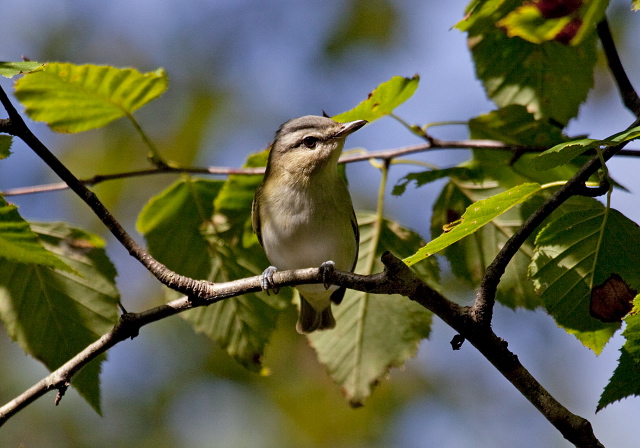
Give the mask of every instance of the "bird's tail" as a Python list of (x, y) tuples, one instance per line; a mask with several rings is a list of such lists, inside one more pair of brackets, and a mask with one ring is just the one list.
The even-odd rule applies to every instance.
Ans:
[(327, 308), (321, 311), (317, 311), (304, 297), (300, 296), (300, 309), (299, 318), (296, 327), (297, 332), (301, 334), (310, 333), (317, 330), (323, 330), (335, 328), (336, 323), (335, 319), (333, 316), (330, 303)]

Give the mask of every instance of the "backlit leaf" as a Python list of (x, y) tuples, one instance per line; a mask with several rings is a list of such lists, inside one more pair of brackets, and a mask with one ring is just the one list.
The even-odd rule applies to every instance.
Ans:
[(380, 118), (393, 112), (393, 110), (411, 97), (417, 89), (419, 81), (419, 76), (415, 75), (411, 78), (405, 78), (396, 76), (378, 86), (374, 91), (370, 93), (368, 98), (352, 109), (348, 111), (331, 118), (339, 122), (347, 122), (357, 120), (365, 120), (371, 122)]
[(459, 223), (455, 223), (438, 237), (430, 242), (413, 255), (403, 260), (410, 266), (438, 252), (465, 237), (475, 232), (480, 228), (514, 206), (526, 200), (533, 194), (540, 191), (540, 184), (529, 183), (517, 186), (491, 197), (477, 202), (470, 205), (460, 219)]
[(12, 136), (6, 135), (0, 135), (0, 160), (1, 160), (8, 157), (11, 153), (10, 148), (11, 148), (12, 140)]
[(163, 69), (143, 74), (132, 68), (120, 69), (108, 66), (78, 65), (67, 63), (50, 63), (41, 70), (17, 81), (15, 88), (15, 95), (26, 107), (26, 112), (33, 120), (46, 122), (55, 132), (75, 133), (101, 127), (119, 118), (130, 115), (136, 110), (162, 94), (167, 89), (168, 79)]
[[(352, 407), (362, 405), (373, 389), (392, 367), (399, 367), (416, 354), (420, 341), (429, 336), (432, 314), (420, 305), (401, 296), (375, 295), (348, 289), (344, 301), (333, 309), (337, 323), (336, 328), (330, 331), (316, 332), (308, 335), (309, 341), (318, 354), (318, 358), (327, 368), (334, 381), (340, 385)], [(398, 256), (407, 256), (421, 241), (418, 235), (401, 227), (396, 223), (385, 219), (379, 224), (375, 215), (358, 214), (361, 240), (358, 264), (355, 271), (362, 274), (382, 271), (380, 256), (385, 250), (390, 250)], [(418, 274), (429, 280), (437, 279), (437, 265), (432, 261), (418, 267)], [(382, 225), (379, 241), (375, 236), (378, 224)], [(376, 261), (371, 264), (371, 256)]]

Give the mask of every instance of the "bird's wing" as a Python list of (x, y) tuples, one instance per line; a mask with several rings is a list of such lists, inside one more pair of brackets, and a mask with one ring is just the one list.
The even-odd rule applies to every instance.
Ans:
[(260, 185), (256, 191), (252, 204), (252, 213), (251, 218), (252, 226), (253, 230), (256, 235), (261, 246), (263, 245), (261, 234), (261, 227), (259, 209), (259, 204), (258, 197), (262, 189), (262, 185)]

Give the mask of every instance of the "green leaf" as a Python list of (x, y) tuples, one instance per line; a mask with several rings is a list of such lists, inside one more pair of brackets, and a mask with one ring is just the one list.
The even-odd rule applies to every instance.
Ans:
[(545, 42), (539, 45), (531, 43), (516, 37), (510, 39), (500, 28), (494, 27), (482, 34), (470, 34), (470, 46), (475, 63), (477, 76), (482, 82), (489, 97), (501, 108), (515, 103), (524, 106), (538, 119), (550, 119), (565, 125), (569, 120), (577, 115), (579, 106), (586, 98), (588, 92), (593, 85), (593, 72), (596, 61), (596, 39), (594, 34), (577, 46), (568, 46), (555, 42)]
[(640, 295), (635, 297), (634, 308), (630, 314), (625, 318), (626, 327), (623, 332), (626, 342), (620, 350), (621, 354), (616, 368), (609, 382), (604, 389), (597, 406), (597, 411), (601, 410), (608, 405), (631, 395), (640, 396)]
[(132, 115), (134, 111), (161, 95), (167, 89), (168, 79), (163, 69), (143, 74), (134, 69), (120, 69), (108, 66), (82, 65), (75, 65), (67, 63), (50, 63), (41, 70), (17, 81), (14, 94), (26, 107), (26, 112), (33, 120), (46, 122), (55, 132), (74, 133), (102, 127), (119, 118)]
[(476, 139), (487, 139), (501, 141), (508, 144), (527, 146), (550, 146), (566, 140), (560, 128), (543, 120), (539, 120), (522, 105), (512, 104), (495, 111), (474, 118), (469, 121), (469, 127), (471, 138)]
[(418, 87), (419, 79), (419, 75), (415, 75), (411, 78), (405, 78), (396, 76), (378, 86), (374, 91), (369, 94), (368, 98), (352, 109), (348, 111), (333, 117), (333, 119), (339, 122), (347, 122), (357, 120), (365, 120), (371, 122), (391, 113), (396, 108), (410, 98), (414, 93)]
[(213, 208), (213, 200), (222, 187), (223, 182), (184, 177), (178, 180), (154, 197), (143, 207), (136, 224), (137, 230), (145, 237), (150, 253), (170, 269), (186, 276), (197, 279), (204, 279), (209, 275), (212, 266), (209, 251), (200, 231), (201, 226), (210, 219)]
[[(348, 290), (342, 304), (334, 308), (337, 324), (334, 330), (308, 334), (308, 339), (333, 379), (342, 389), (352, 406), (362, 406), (373, 389), (392, 367), (399, 367), (416, 354), (420, 341), (429, 336), (432, 316), (426, 309), (402, 296), (383, 296)], [(383, 267), (379, 260), (382, 253), (388, 249), (400, 257), (408, 255), (421, 241), (418, 235), (401, 227), (395, 222), (384, 220), (379, 224), (376, 216), (359, 214), (361, 241), (359, 258), (356, 272), (366, 274), (381, 271)], [(437, 264), (418, 266), (418, 274), (427, 279), (437, 279)], [(376, 238), (378, 227), (381, 223), (380, 238)]]
[[(592, 317), (594, 307), (591, 286), (603, 285), (612, 275), (617, 275), (635, 290), (640, 290), (640, 272), (636, 269), (640, 262), (640, 232), (637, 225), (615, 210), (610, 209), (603, 229), (606, 210), (598, 201), (590, 199), (590, 206), (561, 216), (547, 225), (536, 238), (536, 247), (530, 270), (530, 276), (548, 311), (555, 319), (557, 323), (578, 337), (586, 346), (599, 353), (612, 335), (620, 326), (619, 322), (604, 322)], [(597, 244), (602, 232), (602, 243)]]
[(430, 170), (421, 172), (410, 173), (400, 179), (393, 189), (392, 195), (399, 196), (405, 193), (407, 185), (414, 180), (417, 188), (445, 177), (454, 176), (461, 178), (468, 178), (472, 177), (473, 173), (469, 168), (463, 167), (453, 167), (451, 168)]
[(6, 62), (0, 61), (0, 76), (3, 76), (7, 78), (11, 78), (16, 75), (26, 74), (31, 73), (40, 69), (46, 65), (43, 63), (29, 61), (13, 62)]
[(446, 229), (444, 233), (424, 246), (414, 254), (403, 260), (410, 266), (438, 252), (465, 237), (475, 232), (480, 228), (514, 206), (521, 203), (527, 199), (532, 195), (540, 191), (540, 185), (536, 183), (526, 183), (512, 188), (489, 198), (476, 202), (468, 207), (460, 219), (460, 222)]
[[(117, 308), (119, 295), (115, 285), (116, 272), (103, 249), (104, 242), (98, 237), (62, 223), (31, 225), (45, 248), (54, 253), (73, 269), (75, 273), (31, 264), (25, 264), (0, 259), (0, 316), (10, 336), (29, 354), (42, 362), (51, 370), (56, 369), (98, 338), (112, 329), (118, 319)], [(89, 364), (73, 377), (72, 384), (96, 411), (100, 414), (100, 398), (99, 381), (100, 365), (106, 358), (102, 356)]]
[(0, 135), (0, 160), (1, 160), (8, 157), (11, 153), (10, 148), (11, 148), (12, 140), (12, 136), (6, 135)]
[[(278, 295), (268, 295), (264, 293), (251, 293), (221, 301), (207, 307), (200, 307), (181, 314), (181, 316), (192, 324), (197, 332), (201, 332), (220, 344), (223, 349), (238, 362), (249, 370), (257, 372), (263, 371), (262, 360), (265, 348), (274, 329), (281, 311), (290, 304), (291, 297), (289, 289), (281, 291)], [(217, 283), (259, 275), (269, 264), (261, 248), (255, 245), (253, 251), (242, 248), (238, 240), (231, 242), (224, 237), (224, 232), (219, 233), (212, 222), (204, 234), (211, 248), (212, 269), (207, 279), (212, 282)]]
[(538, 170), (546, 170), (560, 166), (568, 163), (586, 151), (602, 145), (602, 141), (588, 138), (584, 138), (558, 144), (540, 154), (535, 158), (531, 162), (532, 167)]
[[(523, 223), (523, 208), (538, 197), (534, 196), (528, 201), (507, 211), (471, 235), (447, 247), (441, 252), (448, 260), (453, 273), (462, 283), (474, 288), (478, 286), (487, 268), (508, 240)], [(441, 234), (444, 227), (459, 219), (468, 207), (475, 201), (490, 197), (505, 189), (489, 185), (483, 186), (475, 183), (453, 178), (443, 189), (434, 206), (431, 227), (431, 234), (434, 239)], [(534, 309), (542, 305), (526, 274), (533, 251), (532, 245), (527, 241), (521, 247), (508, 265), (499, 283), (496, 298), (498, 302), (513, 309), (520, 307)]]
[(0, 262), (8, 261), (17, 263), (32, 264), (65, 270), (72, 271), (72, 269), (56, 255), (45, 248), (38, 239), (37, 235), (31, 230), (29, 223), (22, 218), (19, 214), (16, 206), (8, 203), (0, 196)]
[(640, 0), (632, 0), (632, 5), (631, 9), (634, 11), (636, 11), (640, 10)]
[[(138, 230), (145, 235), (150, 253), (160, 261), (176, 272), (193, 278), (221, 282), (257, 275), (269, 264), (260, 247), (256, 247), (254, 251), (244, 250), (236, 233), (228, 231), (229, 218), (219, 213), (211, 220), (214, 209), (214, 201), (230, 182), (185, 179), (176, 182), (150, 201), (144, 208), (138, 220)], [(206, 307), (202, 307), (180, 314), (198, 330), (217, 342), (235, 359), (250, 370), (258, 371), (262, 368), (261, 361), (266, 343), (275, 326), (279, 312), (287, 303), (286, 294), (276, 297), (260, 293), (228, 299)], [(169, 298), (175, 298), (174, 292), (169, 292)], [(246, 207), (250, 215), (250, 202)]]

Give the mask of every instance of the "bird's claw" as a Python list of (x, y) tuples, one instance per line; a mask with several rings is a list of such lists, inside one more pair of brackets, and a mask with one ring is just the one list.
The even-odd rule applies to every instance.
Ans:
[(269, 290), (273, 290), (274, 294), (278, 294), (280, 288), (275, 285), (273, 280), (273, 276), (277, 269), (275, 266), (270, 266), (265, 269), (261, 275), (260, 282), (261, 280), (261, 289), (269, 295)]
[(329, 260), (321, 264), (320, 269), (325, 289), (329, 289), (331, 285), (329, 279), (335, 271), (335, 262)]

